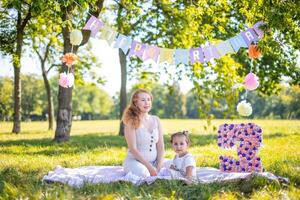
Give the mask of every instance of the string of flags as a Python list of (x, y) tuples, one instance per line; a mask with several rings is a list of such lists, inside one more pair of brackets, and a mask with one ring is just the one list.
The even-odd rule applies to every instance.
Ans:
[[(264, 33), (260, 27), (265, 24), (262, 21), (258, 22), (246, 30), (231, 38), (209, 46), (186, 49), (179, 48), (175, 49), (163, 48), (153, 45), (144, 44), (133, 39), (116, 31), (112, 28), (106, 25), (99, 19), (92, 15), (89, 20), (88, 20), (83, 29), (92, 31), (90, 32), (91, 37), (95, 37), (100, 31), (100, 39), (106, 40), (109, 45), (113, 45), (114, 48), (120, 48), (127, 55), (131, 57), (135, 56), (139, 58), (143, 61), (150, 59), (157, 63), (163, 63), (165, 62), (176, 65), (181, 64), (193, 64), (197, 62), (204, 63), (208, 62), (212, 59), (217, 59), (227, 54), (238, 52), (240, 48), (248, 48), (249, 57), (253, 60), (259, 58), (261, 54), (257, 45), (254, 45), (263, 37)], [(79, 58), (71, 52), (63, 55), (62, 62), (68, 66), (68, 71), (60, 74), (59, 85), (65, 88), (69, 88), (73, 86), (74, 82), (74, 75), (70, 73), (70, 69)], [(257, 76), (251, 72), (252, 68), (251, 68), (250, 73), (246, 76), (242, 85), (245, 87), (246, 91), (255, 90), (259, 85), (259, 80)], [(242, 116), (250, 116), (252, 113), (252, 107), (250, 103), (243, 99), (237, 106), (238, 113)], [(70, 35), (70, 43), (75, 46), (81, 44), (83, 38), (81, 30), (74, 29)]]
[(126, 55), (128, 52), (128, 56), (135, 56), (139, 58), (143, 61), (150, 59), (157, 63), (166, 62), (170, 64), (175, 64), (177, 65), (181, 63), (186, 65), (191, 64), (198, 62), (204, 63), (209, 61), (212, 59), (217, 59), (229, 53), (233, 53), (237, 52), (241, 47), (248, 48), (254, 43), (258, 42), (259, 39), (263, 37), (263, 32), (259, 27), (265, 23), (261, 21), (257, 23), (252, 27), (229, 39), (215, 44), (204, 47), (185, 49), (180, 48), (176, 49), (161, 48), (157, 46), (153, 45), (144, 44), (140, 42), (133, 40), (129, 37), (117, 32), (112, 28), (106, 25), (99, 19), (92, 15), (86, 24), (83, 29), (91, 31), (91, 37), (96, 37), (97, 33), (100, 32), (100, 39), (103, 39), (107, 41), (109, 45), (113, 45), (114, 48), (120, 48)]

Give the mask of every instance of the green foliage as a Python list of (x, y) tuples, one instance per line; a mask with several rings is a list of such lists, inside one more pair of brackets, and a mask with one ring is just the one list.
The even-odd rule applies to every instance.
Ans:
[(113, 104), (112, 100), (106, 92), (98, 88), (96, 85), (87, 83), (87, 84), (80, 86), (76, 86), (73, 91), (73, 111), (74, 115), (81, 115), (83, 119), (99, 119), (108, 118), (110, 112), (111, 112)]
[(0, 91), (1, 89), (0, 96), (0, 120), (3, 121), (9, 120), (9, 119), (13, 112), (13, 86), (12, 79), (7, 77), (0, 77)]
[[(53, 143), (52, 138), (52, 132), (46, 130), (47, 122), (32, 122), (23, 124), (23, 135), (13, 135), (8, 133), (12, 123), (0, 123), (0, 143), (1, 147), (0, 156), (6, 162), (0, 162), (0, 199), (7, 199), (101, 199), (114, 199), (118, 198), (131, 199), (255, 199), (297, 199), (300, 193), (299, 186), (300, 182), (299, 167), (300, 158), (298, 149), (300, 136), (299, 130), (300, 126), (299, 121), (277, 120), (254, 120), (253, 122), (261, 126), (263, 130), (263, 147), (258, 151), (264, 166), (267, 171), (290, 179), (291, 183), (287, 185), (273, 182), (257, 176), (252, 179), (227, 183), (202, 184), (188, 186), (180, 181), (157, 181), (150, 185), (145, 184), (138, 187), (126, 182), (121, 182), (110, 184), (86, 185), (79, 189), (74, 188), (58, 183), (43, 183), (41, 178), (58, 165), (71, 168), (93, 165), (99, 166), (104, 165), (121, 165), (126, 155), (126, 143), (123, 137), (117, 136), (119, 120), (101, 121), (95, 121), (73, 122), (72, 140), (68, 143)], [(166, 157), (171, 159), (175, 153), (170, 149), (169, 138), (171, 133), (183, 127), (191, 132), (192, 145), (189, 151), (195, 156), (198, 167), (218, 167), (219, 161), (218, 157), (223, 154), (235, 154), (235, 151), (222, 150), (217, 147), (216, 140), (216, 131), (205, 133), (202, 126), (206, 122), (202, 120), (161, 120), (165, 131)], [(212, 124), (216, 126), (229, 121), (220, 120), (212, 120)], [(243, 121), (235, 121), (239, 123)]]
[[(233, 115), (234, 108), (238, 100), (238, 91), (232, 91), (232, 86), (236, 83), (241, 82), (244, 76), (249, 73), (251, 68), (253, 72), (259, 76), (261, 85), (257, 90), (262, 94), (270, 95), (279, 92), (280, 88), (280, 83), (283, 77), (290, 77), (290, 84), (295, 85), (300, 84), (300, 69), (296, 65), (297, 50), (299, 50), (300, 35), (299, 22), (299, 8), (300, 6), (298, 1), (255, 1), (255, 2), (247, 0), (241, 1), (227, 1), (223, 0), (213, 1), (208, 0), (202, 1), (175, 1), (166, 0), (162, 1), (151, 1), (149, 2), (137, 1), (132, 2), (124, 1), (119, 5), (122, 8), (121, 17), (118, 22), (124, 29), (119, 31), (145, 43), (154, 44), (160, 47), (173, 48), (185, 48), (200, 47), (201, 45), (214, 44), (221, 40), (225, 40), (238, 34), (259, 21), (266, 22), (264, 38), (259, 43), (263, 57), (252, 62), (247, 55), (246, 49), (242, 49), (237, 53), (223, 57), (217, 60), (212, 64), (195, 64), (191, 67), (177, 66), (183, 70), (179, 77), (172, 77), (171, 80), (188, 78), (194, 82), (194, 90), (201, 107), (200, 112), (201, 116), (208, 118), (213, 118), (212, 111), (215, 107), (220, 107), (224, 100), (228, 106), (221, 108), (229, 117)], [(133, 70), (142, 70), (147, 71), (139, 62), (132, 59), (131, 63), (130, 76), (133, 76)], [(167, 75), (171, 71), (166, 71)]]
[(44, 114), (44, 109), (45, 111), (47, 107), (46, 102), (46, 96), (44, 88), (44, 84), (42, 80), (40, 79), (38, 75), (32, 74), (28, 74), (30, 75), (21, 75), (21, 78), (23, 86), (22, 100), (21, 104), (23, 117), (25, 120), (30, 118), (31, 115), (39, 115)]

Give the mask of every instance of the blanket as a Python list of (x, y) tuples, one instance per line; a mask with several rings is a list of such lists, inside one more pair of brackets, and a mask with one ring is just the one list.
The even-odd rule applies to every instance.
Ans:
[[(58, 165), (54, 170), (49, 172), (48, 174), (43, 177), (43, 181), (48, 182), (46, 183), (59, 182), (65, 184), (67, 184), (72, 187), (80, 188), (86, 183), (92, 184), (107, 183), (111, 183), (121, 181), (125, 181), (130, 182), (136, 185), (147, 184), (151, 184), (159, 179), (174, 180), (174, 179), (181, 180), (185, 180), (185, 178), (179, 177), (172, 177), (166, 174), (160, 173), (156, 176), (144, 177), (140, 177), (135, 175), (131, 173), (125, 173), (122, 166), (86, 166), (78, 168), (64, 168)], [(268, 172), (254, 173), (232, 173), (222, 172), (218, 169), (209, 167), (202, 167), (196, 169), (197, 175), (194, 181), (195, 184), (202, 183), (208, 183), (221, 182), (232, 181), (240, 179), (245, 179), (250, 178), (254, 176), (261, 176), (266, 178), (272, 180), (278, 181), (278, 177), (273, 174)]]

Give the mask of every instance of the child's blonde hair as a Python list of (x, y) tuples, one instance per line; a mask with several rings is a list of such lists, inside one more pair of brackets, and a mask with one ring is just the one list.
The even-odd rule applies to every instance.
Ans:
[(190, 145), (191, 141), (190, 140), (188, 131), (184, 130), (186, 131), (177, 132), (172, 134), (171, 137), (170, 141), (171, 143), (172, 144), (175, 137), (182, 136), (184, 136), (188, 145)]

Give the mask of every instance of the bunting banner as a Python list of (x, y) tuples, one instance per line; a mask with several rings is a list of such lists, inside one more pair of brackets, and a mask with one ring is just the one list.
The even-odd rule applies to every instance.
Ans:
[(95, 37), (97, 33), (100, 29), (100, 28), (104, 26), (104, 23), (97, 18), (93, 16), (91, 16), (91, 17), (88, 21), (84, 28), (82, 29), (87, 30), (91, 30), (91, 36), (94, 37)]
[(160, 48), (160, 56), (159, 63), (168, 62), (170, 64), (174, 64), (174, 56), (175, 50), (173, 49), (164, 48)]
[(119, 33), (110, 27), (105, 25), (102, 21), (92, 15), (83, 29), (91, 30), (91, 36), (94, 38), (100, 29), (100, 39), (103, 39), (107, 41), (110, 46), (114, 43), (113, 47), (122, 49), (123, 52), (129, 56), (135, 56), (139, 58), (143, 61), (150, 59), (157, 63), (161, 63), (166, 62), (170, 64), (183, 64), (187, 65), (196, 63), (197, 62), (203, 63), (211, 61), (211, 59), (218, 59), (228, 54), (238, 52), (240, 48), (249, 48), (250, 45), (257, 42), (263, 37), (264, 33), (260, 27), (264, 25), (265, 23), (261, 21), (256, 23), (252, 27), (229, 39), (215, 44), (197, 48), (183, 49), (180, 48), (176, 49), (161, 48), (154, 45), (143, 44), (143, 43), (133, 40), (129, 37)]
[(118, 48), (123, 49), (121, 50), (125, 53), (123, 54), (127, 54), (128, 51), (131, 45), (132, 41), (132, 39), (131, 38), (126, 36), (122, 34), (119, 34), (116, 41), (114, 45), (114, 48)]

